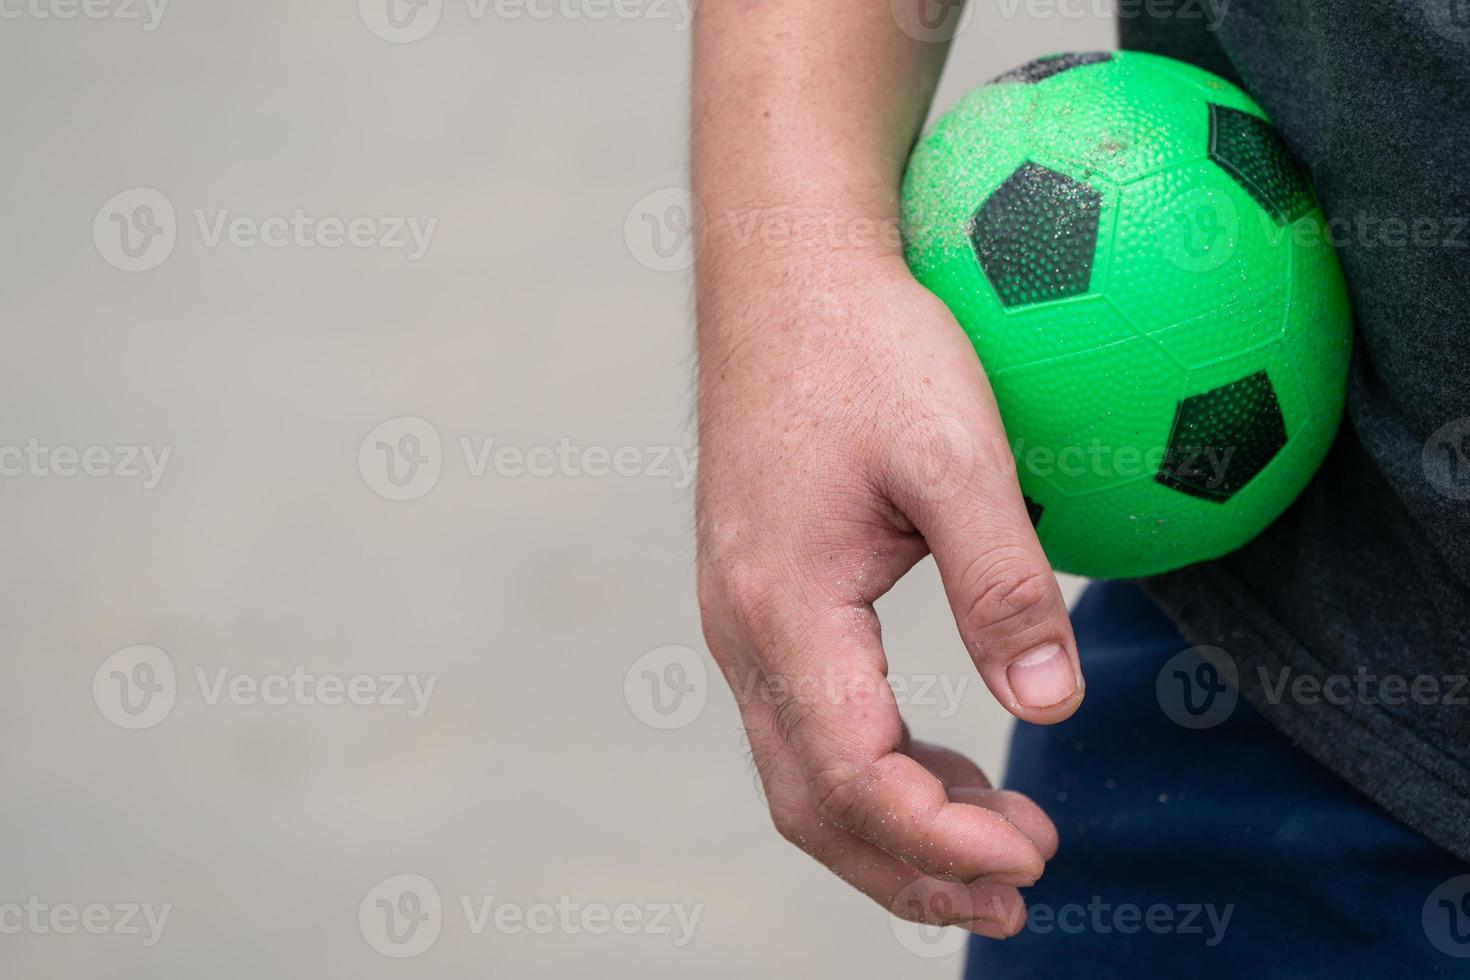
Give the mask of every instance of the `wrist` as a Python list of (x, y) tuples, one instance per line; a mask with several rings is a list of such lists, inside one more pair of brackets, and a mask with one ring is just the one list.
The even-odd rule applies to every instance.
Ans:
[(697, 293), (702, 313), (713, 299), (745, 306), (793, 289), (809, 294), (835, 282), (851, 284), (866, 277), (874, 281), (896, 270), (907, 276), (903, 260), (903, 239), (895, 192), (849, 196), (839, 193), (787, 197), (714, 206), (706, 199), (699, 210), (703, 225), (699, 236), (700, 252), (695, 266)]

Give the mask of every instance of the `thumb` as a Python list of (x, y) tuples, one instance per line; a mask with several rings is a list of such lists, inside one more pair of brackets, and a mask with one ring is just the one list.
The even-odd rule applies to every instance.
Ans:
[(962, 638), (987, 686), (1009, 712), (1028, 722), (1053, 723), (1070, 717), (1082, 700), (1084, 685), (1073, 632), (1061, 589), (1036, 536), (1015, 473), (1015, 465), (993, 400), (985, 390), (965, 422), (933, 415), (909, 427), (910, 438), (896, 440), (890, 461), (891, 497), (925, 539), (934, 556)]

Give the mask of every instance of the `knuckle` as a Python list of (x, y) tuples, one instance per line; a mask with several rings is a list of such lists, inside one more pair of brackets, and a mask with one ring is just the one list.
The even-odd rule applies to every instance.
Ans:
[(750, 559), (738, 556), (715, 554), (707, 557), (700, 567), (698, 590), (701, 615), (705, 622), (725, 617), (729, 617), (755, 634), (769, 626), (778, 595), (773, 575)]
[(776, 575), (746, 554), (720, 551), (712, 551), (701, 555), (697, 571), (697, 596), (703, 633), (712, 650), (733, 643), (763, 648), (775, 642), (779, 635), (782, 592)]
[(729, 564), (724, 577), (724, 592), (726, 600), (737, 615), (748, 622), (758, 622), (774, 603), (776, 591), (771, 575), (763, 569), (748, 561), (736, 561)]
[(961, 593), (969, 597), (964, 608), (961, 624), (967, 635), (992, 633), (1011, 634), (1043, 618), (1053, 599), (1055, 587), (1050, 570), (1039, 565), (1031, 556), (1016, 549), (1007, 549), (982, 556), (973, 562), (962, 579)]
[(815, 781), (816, 812), (819, 818), (862, 836), (868, 793), (868, 781), (862, 774), (845, 769), (824, 771)]
[(794, 807), (787, 805), (772, 805), (770, 812), (772, 823), (777, 832), (784, 840), (802, 850), (809, 852), (813, 849), (816, 828), (809, 815)]

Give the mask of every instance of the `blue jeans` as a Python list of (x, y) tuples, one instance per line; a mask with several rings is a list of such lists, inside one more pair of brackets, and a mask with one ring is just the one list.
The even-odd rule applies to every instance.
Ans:
[(1470, 976), (1470, 876), (1470, 866), (1408, 829), (1293, 746), (1189, 652), (1172, 625), (1135, 584), (1100, 582), (1087, 591), (1072, 615), (1087, 680), (1086, 700), (1074, 718), (1052, 728), (1018, 724), (1010, 750), (1006, 784), (1029, 795), (1053, 817), (1062, 845), (1039, 884), (1025, 891), (1031, 916), (1021, 934), (1002, 942), (975, 937), (970, 944), (966, 980), (1057, 980), (1154, 977), (1213, 979)]

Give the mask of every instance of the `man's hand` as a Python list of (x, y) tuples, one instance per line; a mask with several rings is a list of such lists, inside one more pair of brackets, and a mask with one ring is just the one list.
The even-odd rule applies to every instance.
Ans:
[(1083, 695), (1075, 645), (1063, 599), (1031, 526), (992, 394), (971, 345), (942, 303), (910, 277), (897, 248), (897, 190), (909, 147), (930, 101), (945, 49), (901, 28), (901, 5), (932, 0), (761, 2), (757, 0), (705, 0), (695, 19), (692, 175), (705, 217), (697, 276), (699, 335), (699, 591), (706, 638), (738, 700), (776, 826), (782, 834), (899, 916), (1003, 936), (1019, 930), (1025, 913), (1017, 888), (1035, 881), (1056, 846), (1056, 830), (1034, 802), (993, 788), (975, 763), (955, 752), (909, 739), (893, 699), (873, 603), (926, 554), (934, 554), (965, 646), (994, 696), (1018, 718), (1048, 724), (1071, 715)]
[(934, 553), (964, 642), (990, 690), (1012, 713), (1031, 722), (1056, 722), (1071, 714), (1082, 697), (1081, 678), (1065, 604), (1031, 527), (992, 397), (970, 343), (942, 304), (913, 280), (898, 257), (821, 253), (785, 256), (779, 272), (746, 267), (744, 283), (701, 293), (699, 591), (707, 640), (738, 700), (777, 828), (847, 881), (903, 917), (952, 922), (986, 935), (1005, 936), (1019, 929), (1024, 911), (1014, 886), (1031, 884), (1056, 849), (1056, 831), (1037, 805), (1017, 794), (994, 789), (974, 763), (956, 752), (909, 739), (885, 680), (888, 668), (872, 603), (927, 553)]

